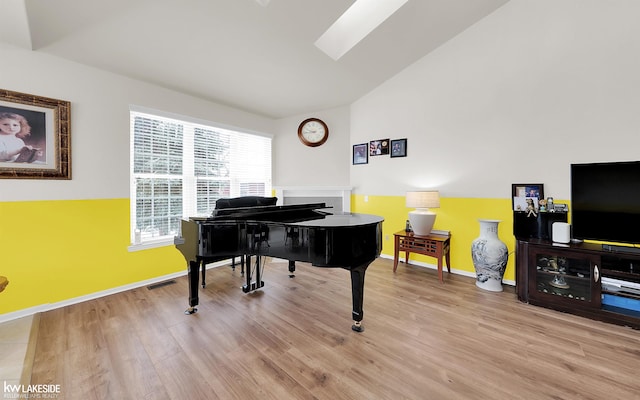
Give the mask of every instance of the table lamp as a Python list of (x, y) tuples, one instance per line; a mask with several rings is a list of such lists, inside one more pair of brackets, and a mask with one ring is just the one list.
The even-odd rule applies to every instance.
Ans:
[(429, 208), (439, 208), (440, 204), (439, 195), (439, 191), (411, 191), (406, 193), (406, 206), (409, 208), (415, 208), (415, 211), (410, 211), (408, 215), (411, 226), (415, 235), (426, 235), (430, 234), (436, 218), (436, 214), (430, 211)]

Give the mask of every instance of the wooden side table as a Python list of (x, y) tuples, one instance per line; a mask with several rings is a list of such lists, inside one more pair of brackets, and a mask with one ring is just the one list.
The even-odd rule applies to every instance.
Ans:
[(399, 251), (405, 251), (405, 263), (408, 263), (409, 253), (417, 253), (437, 258), (438, 278), (444, 284), (443, 273), (443, 257), (446, 261), (447, 269), (450, 274), (450, 235), (441, 235), (431, 234), (422, 236), (414, 235), (414, 233), (403, 230), (398, 232), (394, 233), (395, 238), (394, 255), (394, 264), (393, 271), (395, 272), (397, 268), (399, 257)]

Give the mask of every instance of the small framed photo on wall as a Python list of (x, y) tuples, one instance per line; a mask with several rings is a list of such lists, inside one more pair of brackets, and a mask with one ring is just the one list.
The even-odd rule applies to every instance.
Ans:
[(391, 140), (391, 154), (390, 152), (392, 158), (397, 157), (406, 157), (407, 155), (407, 139), (405, 138), (403, 139), (399, 139)]
[(353, 145), (352, 156), (352, 161), (353, 165), (364, 164), (368, 163), (368, 143), (359, 144)]
[(380, 139), (378, 140), (370, 141), (369, 148), (369, 156), (388, 155), (389, 153), (389, 139)]

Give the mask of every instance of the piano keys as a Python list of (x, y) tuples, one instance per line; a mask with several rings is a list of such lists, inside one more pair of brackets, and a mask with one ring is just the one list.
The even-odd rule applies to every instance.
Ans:
[[(273, 257), (289, 260), (289, 272), (295, 271), (295, 261), (311, 263), (314, 267), (343, 268), (349, 270), (351, 277), (353, 330), (360, 332), (364, 329), (362, 323), (363, 315), (364, 280), (367, 267), (380, 255), (382, 244), (382, 217), (367, 214), (345, 213), (328, 214), (324, 203), (297, 205), (230, 208), (218, 210), (209, 218), (191, 218), (182, 221), (182, 237), (176, 237), (174, 243), (187, 262), (189, 286), (189, 308), (184, 312), (189, 314), (197, 312), (199, 279), (199, 269), (207, 259), (219, 259), (224, 256), (248, 256), (245, 272), (246, 284), (242, 287), (245, 293), (264, 287), (260, 263), (261, 257)], [(256, 267), (251, 269), (251, 257), (255, 257)]]

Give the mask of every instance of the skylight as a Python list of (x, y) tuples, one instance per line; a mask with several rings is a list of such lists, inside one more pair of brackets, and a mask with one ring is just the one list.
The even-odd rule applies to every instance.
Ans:
[(315, 45), (333, 59), (338, 60), (364, 38), (408, 1), (409, 0), (356, 0), (349, 9), (335, 21), (333, 25), (315, 42)]

